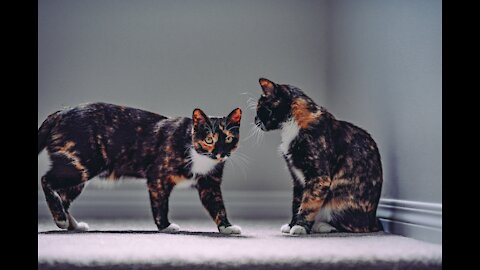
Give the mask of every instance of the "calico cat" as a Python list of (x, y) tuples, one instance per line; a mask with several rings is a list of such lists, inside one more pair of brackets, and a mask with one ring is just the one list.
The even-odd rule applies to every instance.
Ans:
[(46, 147), (52, 164), (51, 168), (40, 180), (50, 210), (57, 226), (62, 229), (75, 230), (88, 230), (88, 224), (81, 222), (77, 222), (69, 212), (70, 204), (81, 192), (86, 182), (96, 176), (117, 179), (122, 176), (146, 178), (154, 221), (160, 232), (179, 232), (179, 226), (168, 221), (168, 208), (169, 196), (175, 185), (187, 179), (193, 179), (202, 203), (216, 224), (220, 233), (231, 234), (241, 234), (240, 226), (231, 225), (227, 217), (220, 187), (225, 161), (238, 146), (240, 121), (242, 112), (240, 108), (235, 109), (226, 117), (208, 117), (199, 109), (194, 109), (192, 118), (182, 117), (170, 118), (143, 110), (103, 103), (93, 103), (53, 113), (44, 121), (38, 131), (38, 154)]
[(267, 79), (261, 78), (259, 82), (263, 92), (257, 103), (257, 114), (255, 118), (255, 124), (264, 131), (281, 129), (281, 143), (279, 148), (286, 162), (293, 181), (292, 220), (280, 228), (282, 232), (294, 235), (310, 233), (323, 233), (336, 231), (345, 232), (372, 232), (384, 230), (376, 215), (383, 180), (380, 156), (376, 143), (366, 131), (348, 122), (338, 120), (324, 108), (319, 106), (301, 90), (295, 86), (277, 84)]

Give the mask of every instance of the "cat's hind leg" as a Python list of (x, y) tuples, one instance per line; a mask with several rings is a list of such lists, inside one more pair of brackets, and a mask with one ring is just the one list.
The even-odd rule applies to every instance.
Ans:
[(315, 217), (315, 221), (312, 227), (311, 232), (312, 233), (325, 233), (338, 232), (339, 230), (329, 223), (332, 221), (332, 214), (333, 212), (330, 205), (326, 202)]
[(41, 182), (42, 188), (44, 192), (47, 204), (54, 220), (57, 226), (62, 229), (68, 229), (69, 223), (68, 216), (64, 209), (62, 200), (60, 196), (57, 191), (53, 189), (49, 183), (47, 176), (46, 175), (42, 177)]
[(69, 222), (68, 230), (81, 231), (88, 231), (89, 227), (87, 223), (83, 222), (78, 222), (72, 215), (69, 210), (72, 202), (78, 197), (83, 190), (85, 185), (84, 183), (83, 183), (76, 186), (63, 189), (58, 192), (62, 200), (63, 206), (68, 218)]
[(149, 178), (147, 182), (151, 204), (151, 208), (155, 224), (156, 224), (159, 231), (165, 233), (172, 233), (177, 232), (181, 229), (177, 224), (169, 222), (168, 216), (169, 206), (169, 197), (172, 190), (174, 186), (171, 181), (165, 180), (161, 178), (155, 179)]
[(317, 178), (311, 179), (306, 185), (304, 189), (302, 199), (295, 224), (290, 230), (290, 235), (303, 235), (311, 232), (317, 215), (321, 210), (325, 203), (329, 194), (330, 177), (326, 176), (322, 176)]
[(41, 179), (41, 183), (49, 209), (57, 226), (62, 229), (70, 229), (68, 228), (75, 225), (70, 225), (70, 219), (67, 211), (70, 203), (67, 204), (67, 210), (65, 207), (62, 190), (66, 190), (77, 186), (82, 185), (82, 189), (85, 181), (88, 180), (88, 176), (79, 163), (72, 163), (72, 159), (67, 156), (55, 153), (51, 155), (52, 167)]
[(328, 223), (324, 222), (315, 222), (311, 230), (312, 233), (327, 233), (339, 231), (337, 229)]

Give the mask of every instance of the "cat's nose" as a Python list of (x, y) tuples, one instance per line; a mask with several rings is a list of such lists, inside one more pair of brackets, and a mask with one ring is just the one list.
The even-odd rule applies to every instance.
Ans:
[(221, 161), (225, 159), (225, 154), (217, 154), (216, 157), (216, 159)]

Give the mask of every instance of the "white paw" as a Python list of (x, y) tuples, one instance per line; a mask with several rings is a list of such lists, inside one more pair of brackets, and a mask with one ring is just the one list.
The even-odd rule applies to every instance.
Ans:
[(89, 225), (85, 222), (78, 222), (76, 227), (73, 229), (76, 231), (88, 231), (89, 229)]
[(297, 225), (294, 225), (290, 230), (290, 232), (289, 230), (290, 235), (303, 235), (307, 234), (307, 232), (305, 228), (301, 226)]
[(55, 220), (56, 225), (60, 228), (63, 229), (68, 229), (69, 225), (69, 224), (68, 220), (62, 221), (57, 221)]
[(165, 233), (171, 233), (178, 232), (180, 229), (179, 225), (175, 224), (176, 223), (171, 223), (169, 226), (161, 230), (160, 231), (160, 232)]
[(281, 232), (283, 233), (287, 233), (287, 234), (289, 233), (291, 228), (289, 224), (284, 224), (281, 228)]
[(315, 233), (329, 233), (335, 231), (337, 231), (336, 228), (327, 223), (323, 222), (317, 222), (313, 225), (312, 230), (312, 232)]
[(223, 234), (241, 234), (241, 227), (240, 227), (236, 225), (233, 225), (228, 227), (220, 226), (219, 228), (219, 232)]

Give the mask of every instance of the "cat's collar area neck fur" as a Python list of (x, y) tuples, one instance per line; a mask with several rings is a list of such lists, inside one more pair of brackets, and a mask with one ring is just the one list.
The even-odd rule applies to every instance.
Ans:
[(300, 126), (294, 118), (290, 118), (282, 124), (281, 131), (281, 143), (279, 147), (279, 149), (282, 153), (287, 154), (289, 151), (289, 147), (291, 142), (297, 137), (300, 130)]
[(225, 161), (221, 161), (213, 159), (205, 155), (200, 154), (192, 147), (189, 152), (190, 156), (191, 164), (191, 172), (195, 175), (205, 175), (211, 172), (216, 166)]

